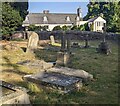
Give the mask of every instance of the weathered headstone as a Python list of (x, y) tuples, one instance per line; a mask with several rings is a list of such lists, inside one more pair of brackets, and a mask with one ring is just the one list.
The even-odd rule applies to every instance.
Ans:
[[(98, 46), (98, 48), (96, 48), (97, 52), (107, 54), (107, 56), (110, 52), (111, 54), (111, 51), (109, 46), (107, 42), (105, 36), (106, 38), (105, 34), (103, 34), (103, 40)], [(106, 32), (106, 26), (104, 26), (103, 29), (103, 33), (107, 33)]]
[(33, 32), (28, 32), (29, 36), (30, 35), (28, 43), (26, 52), (29, 52), (35, 50), (33, 49), (37, 49), (39, 40), (39, 37), (37, 33)]
[(71, 56), (70, 47), (70, 39), (68, 35), (64, 33), (61, 35), (61, 49), (59, 53), (58, 51), (56, 65), (58, 66), (59, 65), (66, 66), (70, 61), (70, 54)]
[(55, 42), (54, 36), (52, 35), (50, 36), (51, 44), (54, 44)]
[(53, 46), (61, 47), (60, 46), (62, 45), (60, 43), (56, 43), (55, 40), (54, 36), (52, 35), (51, 34), (50, 39), (51, 43), (49, 43)]

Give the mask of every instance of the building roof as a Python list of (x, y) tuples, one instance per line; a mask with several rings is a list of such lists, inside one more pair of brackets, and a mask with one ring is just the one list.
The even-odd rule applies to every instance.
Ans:
[[(27, 19), (22, 23), (25, 24), (46, 24), (44, 23), (51, 24), (72, 24), (76, 22), (76, 20), (77, 14), (70, 14), (56, 13), (30, 13), (26, 16), (28, 19), (27, 21)], [(46, 22), (43, 21), (44, 16), (46, 16), (48, 21)], [(71, 21), (66, 21), (66, 17), (69, 16), (70, 20)]]
[(90, 19), (89, 18), (88, 22), (93, 22), (99, 18), (100, 18), (104, 21), (105, 21), (102, 17), (98, 16), (95, 17)]

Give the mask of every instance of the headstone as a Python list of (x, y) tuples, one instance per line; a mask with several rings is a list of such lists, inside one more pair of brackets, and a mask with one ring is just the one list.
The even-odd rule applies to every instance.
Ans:
[(51, 44), (54, 44), (55, 42), (54, 36), (52, 35), (50, 36)]
[(104, 42), (102, 42), (98, 45), (97, 52), (105, 54), (109, 55), (107, 54), (111, 53), (111, 51), (109, 47), (108, 43), (103, 41)]
[[(107, 56), (110, 52), (111, 54), (111, 51), (105, 37), (107, 36), (104, 34), (103, 35), (103, 41), (99, 44), (97, 50), (96, 48), (97, 52), (107, 54)], [(106, 26), (104, 26), (103, 29), (103, 33), (106, 33)]]
[(59, 52), (58, 51), (57, 56), (56, 66), (60, 66), (58, 65), (62, 66), (66, 66), (70, 61), (70, 56), (69, 52)]
[(88, 40), (88, 35), (86, 35), (85, 38), (85, 46), (83, 47), (88, 48), (89, 47)]
[(75, 48), (79, 48), (80, 46), (78, 42), (74, 42), (71, 47)]
[(29, 32), (31, 33), (27, 33), (30, 35), (28, 43), (26, 52), (29, 52), (35, 50), (33, 49), (37, 49), (39, 40), (39, 38), (38, 34), (34, 32)]

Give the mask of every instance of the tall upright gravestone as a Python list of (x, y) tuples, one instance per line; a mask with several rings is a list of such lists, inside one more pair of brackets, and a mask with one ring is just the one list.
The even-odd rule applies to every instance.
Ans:
[(39, 40), (39, 37), (37, 33), (33, 32), (28, 32), (29, 39), (26, 52), (31, 52), (35, 49), (37, 49)]

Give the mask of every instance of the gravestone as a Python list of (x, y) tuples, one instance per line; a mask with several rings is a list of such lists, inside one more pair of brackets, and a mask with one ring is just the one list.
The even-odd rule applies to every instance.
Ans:
[[(111, 53), (111, 50), (107, 42), (105, 36), (106, 38), (105, 34), (103, 34), (103, 40), (98, 46), (98, 48), (96, 48), (97, 52), (105, 54), (109, 55), (107, 54)], [(106, 32), (106, 26), (105, 26), (101, 29), (103, 29), (103, 33), (107, 33)]]
[(72, 46), (71, 47), (75, 48), (79, 48), (80, 46), (78, 42), (73, 42)]
[(39, 37), (37, 33), (33, 32), (28, 32), (29, 38), (29, 39), (26, 52), (30, 52), (31, 50), (31, 52), (35, 49), (37, 49), (39, 40)]
[(70, 51), (70, 36), (69, 38), (68, 34), (63, 33), (61, 36), (61, 47), (60, 52), (57, 53), (57, 58), (56, 65), (59, 66), (59, 65), (66, 66), (70, 61), (71, 52)]
[(50, 37), (51, 43), (50, 43), (52, 46), (56, 46), (60, 47), (62, 45), (60, 44), (55, 42), (54, 36), (52, 34)]
[(85, 38), (85, 44), (84, 48), (88, 48), (89, 47), (88, 40), (88, 35), (86, 35)]
[(54, 36), (52, 35), (50, 36), (51, 44), (54, 44), (55, 42)]
[(77, 78), (73, 76), (69, 76), (64, 74), (60, 74), (55, 72), (39, 72), (39, 73), (31, 75), (25, 75), (23, 78), (24, 80), (30, 83), (32, 82), (33, 83), (37, 84), (45, 90), (44, 88), (48, 88), (50, 90), (51, 87), (53, 89), (59, 91), (59, 93), (64, 93), (62, 94), (67, 93), (68, 93), (72, 91), (73, 90), (79, 90), (81, 89), (83, 84), (82, 85), (82, 80), (81, 78)]

